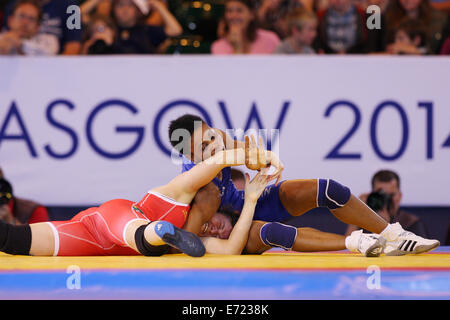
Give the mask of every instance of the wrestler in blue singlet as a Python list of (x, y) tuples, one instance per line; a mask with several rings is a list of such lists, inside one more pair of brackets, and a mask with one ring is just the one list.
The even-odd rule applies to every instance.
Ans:
[[(280, 222), (288, 220), (292, 217), (282, 204), (279, 195), (279, 188), (283, 182), (279, 182), (278, 187), (274, 184), (267, 186), (258, 200), (256, 207), (253, 220), (259, 220), (269, 222)], [(219, 189), (221, 197), (221, 202), (218, 211), (230, 211), (240, 215), (244, 204), (244, 191), (236, 189), (231, 179), (231, 167), (226, 167), (221, 171), (222, 175), (222, 179), (214, 178), (213, 182)], [(195, 164), (183, 156), (182, 173), (189, 170), (196, 165)]]

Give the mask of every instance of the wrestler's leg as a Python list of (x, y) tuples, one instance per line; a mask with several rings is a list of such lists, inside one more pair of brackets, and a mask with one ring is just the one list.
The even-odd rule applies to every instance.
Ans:
[(55, 240), (55, 236), (51, 226), (49, 223), (36, 223), (30, 225), (32, 234), (32, 238), (30, 251), (30, 255), (37, 256), (52, 256), (54, 253)]
[[(135, 220), (128, 224), (128, 225), (125, 231), (125, 238), (128, 245), (136, 251), (139, 252), (135, 239), (135, 235), (138, 228), (144, 225), (149, 225), (149, 222), (145, 220)], [(150, 233), (150, 228), (146, 228), (144, 235), (146, 236), (146, 240), (150, 243), (156, 246), (157, 245), (162, 245), (164, 244), (162, 240), (158, 237), (151, 236)], [(146, 230), (149, 229), (149, 231)]]
[(352, 225), (356, 225), (363, 229), (367, 230), (374, 233), (380, 234), (388, 225), (386, 221), (372, 210), (364, 203), (359, 199), (352, 194), (349, 200), (346, 205), (338, 209), (330, 210), (334, 216), (343, 222)]
[(188, 255), (195, 257), (202, 257), (205, 253), (205, 248), (199, 237), (187, 231), (178, 228), (166, 221), (155, 221), (148, 223), (148, 221), (137, 220), (129, 223), (125, 231), (125, 237), (129, 246), (143, 255), (148, 256), (159, 256), (168, 253), (169, 248), (171, 247), (175, 248)]
[(316, 197), (317, 197), (317, 179), (300, 179), (298, 180), (289, 180), (282, 182), (282, 183), (279, 189), (279, 197), (283, 205), (288, 212), (293, 216), (300, 216), (308, 211), (317, 207)]
[[(279, 190), (279, 196), (283, 205), (290, 214), (294, 216), (298, 216), (312, 209), (317, 207), (317, 192), (318, 188), (316, 179), (310, 180), (291, 180), (283, 182)], [(351, 195), (348, 201), (340, 208), (330, 210), (337, 218), (345, 223), (355, 225), (374, 233), (381, 233), (389, 224), (354, 195)]]
[[(297, 228), (297, 232), (295, 240), (291, 249), (292, 251), (305, 252), (334, 251), (342, 250), (346, 249), (345, 242), (346, 237), (338, 234), (324, 232), (311, 228)], [(246, 253), (251, 254), (258, 254), (273, 248), (264, 243), (261, 238), (261, 228), (267, 223), (262, 221), (254, 221), (251, 227), (247, 244), (245, 250)]]
[(331, 251), (335, 251), (342, 250), (346, 249), (345, 242), (345, 236), (326, 232), (323, 232), (313, 228), (298, 228), (298, 235), (292, 248), (293, 251), (306, 252)]
[(53, 254), (54, 244), (54, 236), (51, 227), (46, 223), (38, 223), (30, 225), (14, 225), (1, 221), (0, 222), (0, 251), (14, 255), (35, 255), (48, 256)]

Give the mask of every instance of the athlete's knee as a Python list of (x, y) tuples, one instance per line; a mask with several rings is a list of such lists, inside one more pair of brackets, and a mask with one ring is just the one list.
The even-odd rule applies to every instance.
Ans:
[(341, 184), (334, 180), (330, 179), (318, 179), (317, 188), (317, 207), (326, 207), (329, 209), (337, 209), (343, 207), (349, 200), (351, 196), (351, 192), (349, 188)]
[(264, 244), (269, 246), (282, 248), (286, 250), (291, 250), (295, 242), (297, 235), (297, 228), (293, 226), (288, 225), (276, 222), (270, 222), (265, 224), (264, 224), (260, 230), (260, 237)]

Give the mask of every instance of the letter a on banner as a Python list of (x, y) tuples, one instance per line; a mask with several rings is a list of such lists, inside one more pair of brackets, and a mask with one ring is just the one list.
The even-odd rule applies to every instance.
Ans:
[[(23, 120), (20, 114), (15, 102), (13, 101), (11, 106), (0, 129), (0, 149), (4, 140), (24, 140), (32, 157), (38, 157), (37, 153), (33, 145)], [(13, 118), (15, 118), (18, 124), (21, 131), (21, 134), (12, 135), (14, 134), (7, 135), (6, 131)]]

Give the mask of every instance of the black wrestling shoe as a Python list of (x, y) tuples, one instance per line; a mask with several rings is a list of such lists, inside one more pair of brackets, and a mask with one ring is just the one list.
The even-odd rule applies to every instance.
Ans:
[(190, 256), (195, 257), (201, 257), (207, 252), (200, 238), (194, 234), (190, 232), (181, 229), (166, 221), (160, 221), (156, 223), (154, 231), (167, 244), (173, 247)]

